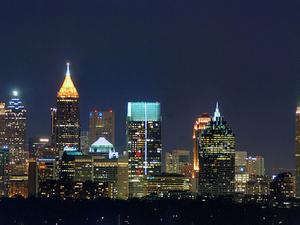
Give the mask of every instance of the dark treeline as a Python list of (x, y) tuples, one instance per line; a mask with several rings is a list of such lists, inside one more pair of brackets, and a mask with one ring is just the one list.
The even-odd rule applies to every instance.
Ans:
[(203, 202), (199, 200), (163, 200), (149, 201), (141, 200), (117, 201), (105, 199), (95, 200), (71, 200), (49, 199), (0, 199), (0, 225), (7, 225), (13, 224), (24, 225), (40, 225), (45, 224), (56, 225), (95, 225), (99, 224), (112, 225), (157, 225), (161, 224), (168, 225), (237, 225), (266, 225), (277, 224), (300, 225), (300, 208), (292, 208), (288, 209), (280, 208), (262, 208), (261, 206), (252, 204), (239, 204), (224, 200), (218, 199)]

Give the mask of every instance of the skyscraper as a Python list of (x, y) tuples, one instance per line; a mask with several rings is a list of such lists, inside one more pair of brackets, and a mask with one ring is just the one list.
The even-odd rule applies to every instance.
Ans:
[(80, 149), (80, 126), (79, 99), (79, 95), (73, 82), (71, 76), (69, 67), (69, 63), (67, 63), (67, 69), (65, 79), (57, 95), (56, 122), (55, 136), (56, 146), (60, 155), (61, 155), (66, 147), (76, 149)]
[(232, 194), (234, 193), (235, 165), (235, 137), (232, 131), (229, 127), (227, 123), (221, 115), (217, 103), (216, 108), (213, 119), (206, 127), (201, 134), (200, 142), (199, 155), (199, 165), (200, 169), (199, 176), (199, 191), (201, 195), (211, 195), (216, 196)]
[(5, 113), (5, 143), (9, 148), (12, 173), (20, 175), (25, 173), (25, 165), (26, 155), (25, 151), (26, 143), (25, 145), (26, 135), (26, 111), (25, 107), (20, 99), (19, 99), (17, 91), (13, 91), (13, 97), (9, 101)]
[(113, 111), (111, 110), (106, 111), (92, 110), (89, 115), (89, 145), (90, 145), (96, 141), (99, 137), (103, 137), (107, 140), (114, 145), (115, 145), (115, 115)]
[(129, 197), (142, 197), (147, 193), (146, 186), (146, 179), (148, 175), (159, 175), (161, 172), (161, 155), (162, 151), (161, 134), (161, 122), (160, 103), (156, 102), (129, 102), (127, 110), (127, 126), (126, 130), (127, 140), (129, 176)]
[(201, 133), (205, 128), (207, 124), (211, 121), (211, 117), (209, 114), (205, 113), (203, 113), (195, 122), (193, 130), (193, 165), (195, 173), (198, 173), (199, 171), (199, 149)]
[(296, 196), (299, 197), (300, 197), (300, 104), (297, 108), (296, 113), (296, 130), (295, 145), (296, 149), (295, 150), (296, 168)]

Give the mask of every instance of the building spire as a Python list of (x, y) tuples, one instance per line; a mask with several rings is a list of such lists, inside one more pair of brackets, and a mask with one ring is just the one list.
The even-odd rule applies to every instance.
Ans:
[(70, 63), (68, 62), (66, 63), (67, 67), (66, 76), (70, 76)]
[(214, 120), (215, 122), (217, 117), (221, 117), (221, 115), (219, 109), (219, 105), (217, 101), (216, 103), (216, 108), (214, 114), (213, 120)]
[(65, 78), (65, 79), (57, 95), (57, 97), (64, 98), (79, 98), (79, 95), (73, 82), (71, 78), (70, 69), (70, 63), (68, 62), (66, 63), (67, 67)]

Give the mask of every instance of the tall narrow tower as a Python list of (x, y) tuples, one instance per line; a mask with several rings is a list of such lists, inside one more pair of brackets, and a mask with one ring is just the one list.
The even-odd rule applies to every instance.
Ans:
[(26, 156), (25, 151), (26, 129), (26, 111), (25, 107), (22, 102), (18, 96), (18, 92), (13, 90), (13, 97), (9, 101), (6, 108), (5, 113), (5, 142), (9, 150), (10, 159), (12, 167), (12, 174), (23, 174), (25, 171), (25, 164)]
[(80, 124), (79, 101), (79, 95), (73, 82), (71, 78), (69, 63), (67, 63), (67, 69), (65, 79), (57, 95), (56, 121), (55, 137), (56, 143), (56, 147), (60, 155), (61, 156), (65, 148), (69, 148), (78, 149), (80, 148)]
[(295, 150), (296, 168), (296, 196), (299, 197), (300, 197), (300, 105), (299, 105), (296, 110), (296, 128), (295, 145)]

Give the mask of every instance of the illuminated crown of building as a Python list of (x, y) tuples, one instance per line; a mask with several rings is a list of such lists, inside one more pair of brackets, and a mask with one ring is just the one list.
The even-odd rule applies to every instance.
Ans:
[(221, 114), (219, 110), (218, 101), (216, 104), (216, 107), (213, 118), (213, 121), (216, 121), (216, 117), (217, 118), (221, 117)]
[(79, 95), (73, 82), (71, 78), (70, 71), (70, 65), (71, 64), (67, 63), (67, 69), (65, 79), (58, 93), (57, 92), (57, 97), (62, 98), (79, 98)]

